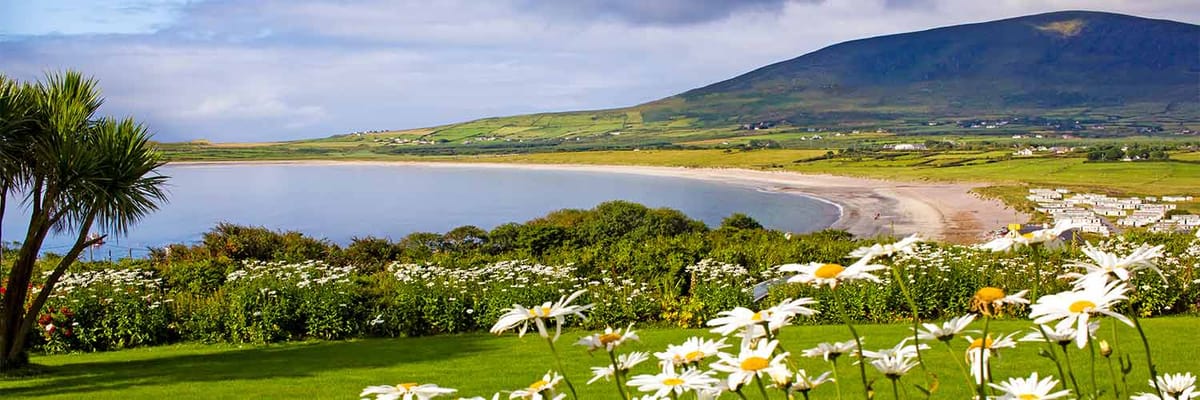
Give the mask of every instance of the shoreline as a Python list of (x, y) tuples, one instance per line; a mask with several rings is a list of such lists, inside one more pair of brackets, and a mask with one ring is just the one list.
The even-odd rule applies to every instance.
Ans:
[(1010, 222), (1024, 222), (1029, 217), (1006, 206), (998, 200), (981, 198), (970, 190), (983, 184), (886, 181), (879, 179), (810, 174), (782, 171), (764, 171), (734, 168), (702, 168), (618, 165), (500, 163), (448, 161), (347, 161), (325, 160), (250, 160), (244, 161), (206, 161), (172, 162), (168, 166), (305, 165), (411, 166), (445, 168), (500, 168), (615, 173), (694, 179), (804, 196), (834, 205), (839, 211), (839, 218), (830, 228), (845, 230), (859, 237), (869, 238), (883, 235), (904, 236), (915, 233), (927, 238), (962, 244), (979, 242), (987, 232)]

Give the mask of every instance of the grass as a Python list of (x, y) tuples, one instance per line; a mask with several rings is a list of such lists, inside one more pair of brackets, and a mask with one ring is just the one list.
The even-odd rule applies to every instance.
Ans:
[[(365, 385), (430, 382), (460, 390), (459, 395), (472, 396), (520, 388), (540, 378), (554, 363), (545, 342), (535, 335), (518, 338), (514, 335), (465, 334), (421, 338), (371, 339), (337, 342), (311, 342), (256, 346), (188, 344), (100, 353), (44, 356), (34, 357), (34, 362), (45, 366), (46, 373), (30, 378), (0, 379), (0, 398), (80, 399), (201, 398), (354, 398)], [(1198, 372), (1200, 364), (1192, 354), (1198, 317), (1172, 317), (1144, 320), (1160, 372)], [(568, 345), (585, 333), (569, 330), (558, 345), (582, 399), (616, 399), (611, 381), (584, 385), (590, 375), (588, 367), (603, 365), (607, 360), (603, 354), (588, 355), (582, 347)], [(1004, 350), (996, 360), (995, 377), (1024, 376), (1035, 369), (1043, 377), (1056, 371), (1052, 363), (1036, 354), (1041, 344), (1021, 343), (1016, 349)], [(924, 352), (930, 372), (937, 374), (940, 385), (935, 398), (950, 399), (969, 398), (965, 380), (943, 345)], [(845, 326), (805, 326), (785, 328), (781, 336), (784, 348), (796, 353), (821, 341), (849, 339)], [(1133, 358), (1134, 372), (1129, 381), (1132, 391), (1148, 391), (1144, 359), (1135, 331), (1120, 324), (1116, 330), (1119, 336), (1118, 352), (1128, 352)], [(668, 343), (678, 343), (693, 335), (711, 335), (702, 330), (648, 329), (639, 331), (643, 339), (624, 350), (661, 351)], [(860, 327), (867, 349), (890, 347), (905, 334), (906, 325), (875, 325)], [(861, 391), (856, 368), (842, 361), (839, 370), (846, 399)], [(1075, 370), (1081, 385), (1091, 386), (1087, 354), (1074, 351)], [(1026, 321), (996, 321), (990, 331), (1004, 333), (1027, 329)], [(799, 367), (812, 371), (826, 371), (829, 365), (819, 360), (796, 358)], [(891, 399), (890, 386), (885, 378), (875, 382), (879, 399)], [(826, 385), (814, 392), (815, 398), (834, 398), (834, 386)], [(926, 378), (916, 368), (903, 383), (922, 383)], [(1103, 387), (1108, 387), (1107, 368), (1102, 362), (1096, 368)], [(655, 368), (650, 361), (635, 369), (635, 373), (651, 373)], [(1110, 337), (1112, 320), (1106, 320), (1100, 336)], [(917, 390), (906, 384), (908, 398), (919, 398)], [(958, 358), (966, 341), (955, 343)], [(880, 376), (869, 371), (872, 379)]]
[[(1050, 157), (1019, 159), (1001, 159), (993, 152), (958, 154), (935, 153), (927, 157), (904, 155), (888, 160), (865, 159), (859, 160), (839, 159), (811, 161), (801, 161), (826, 153), (821, 150), (765, 150), (728, 152), (721, 150), (651, 150), (647, 151), (602, 151), (575, 153), (549, 153), (461, 158), (455, 161), (596, 164), (619, 165), (625, 164), (642, 165), (696, 167), (728, 167), (782, 170), (809, 173), (824, 173), (898, 180), (964, 181), (1011, 185), (1065, 186), (1082, 190), (1106, 190), (1133, 194), (1156, 195), (1200, 193), (1200, 164), (1179, 161), (1123, 163), (1089, 163), (1080, 158)], [(985, 162), (948, 166), (937, 166), (947, 159), (977, 159)]]

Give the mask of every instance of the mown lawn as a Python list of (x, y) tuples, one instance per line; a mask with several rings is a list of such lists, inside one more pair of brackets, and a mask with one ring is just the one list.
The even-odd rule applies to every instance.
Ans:
[[(406, 339), (374, 339), (337, 342), (313, 342), (258, 346), (188, 344), (102, 353), (34, 357), (34, 362), (46, 366), (46, 373), (32, 378), (6, 378), (0, 381), (0, 398), (95, 399), (187, 398), (355, 398), (365, 385), (428, 382), (460, 389), (459, 395), (472, 396), (520, 388), (540, 378), (554, 363), (545, 343), (537, 336), (470, 334)], [(1160, 372), (1200, 372), (1200, 359), (1196, 355), (1200, 317), (1174, 317), (1145, 320)], [(607, 361), (602, 353), (590, 357), (582, 347), (568, 345), (585, 333), (571, 330), (558, 343), (582, 399), (617, 399), (610, 382), (583, 385), (590, 378), (589, 366), (599, 366)], [(1038, 371), (1043, 375), (1054, 373), (1054, 364), (1036, 354), (1044, 345), (1023, 342), (1017, 348), (1000, 353), (995, 369), (998, 378)], [(964, 379), (944, 345), (925, 352), (930, 371), (938, 376), (941, 385), (934, 398), (951, 399), (969, 398)], [(796, 353), (821, 341), (850, 339), (844, 326), (786, 327), (781, 335), (784, 347)], [(661, 351), (668, 343), (678, 343), (693, 335), (712, 336), (703, 330), (650, 329), (639, 332), (643, 339), (624, 350)], [(1147, 391), (1145, 363), (1135, 330), (1119, 326), (1119, 352), (1130, 352), (1135, 368), (1129, 382), (1133, 391)], [(905, 333), (905, 326), (899, 325), (860, 326), (866, 349), (892, 347)], [(839, 368), (846, 399), (860, 392), (856, 368), (843, 361)], [(1091, 378), (1087, 353), (1073, 352), (1079, 384), (1088, 386)], [(1005, 333), (1025, 329), (1030, 325), (1022, 320), (993, 322), (991, 331)], [(828, 369), (823, 361), (796, 357), (799, 366), (815, 372)], [(875, 383), (879, 399), (892, 399), (889, 383), (884, 378)], [(814, 398), (836, 398), (834, 385), (823, 386), (814, 392)], [(1107, 366), (1101, 362), (1095, 371), (1104, 388), (1108, 388)], [(905, 379), (913, 384), (927, 379), (916, 369)], [(634, 373), (651, 373), (656, 367), (650, 361), (639, 366)], [(1100, 334), (1110, 338), (1112, 321), (1106, 320)], [(906, 389), (908, 398), (920, 398), (911, 386)], [(959, 358), (966, 341), (955, 343)], [(881, 376), (871, 371), (872, 379)]]

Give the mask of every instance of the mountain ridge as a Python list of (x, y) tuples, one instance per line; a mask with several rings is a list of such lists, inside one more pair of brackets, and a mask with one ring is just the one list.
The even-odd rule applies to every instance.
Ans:
[(838, 120), (838, 114), (897, 114), (885, 108), (898, 108), (901, 114), (926, 114), (930, 117), (1077, 107), (1122, 107), (1134, 105), (1169, 113), (1173, 103), (1187, 103), (1188, 112), (1200, 105), (1200, 26), (1182, 22), (1092, 11), (1062, 11), (852, 40), (839, 43), (793, 58), (764, 66), (738, 76), (638, 106), (658, 111), (650, 120), (682, 116), (696, 117), (706, 122), (742, 122), (761, 119)]

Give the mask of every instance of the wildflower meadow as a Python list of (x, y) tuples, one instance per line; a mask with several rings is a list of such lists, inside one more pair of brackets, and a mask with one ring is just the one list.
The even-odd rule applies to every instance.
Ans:
[[(1177, 367), (1181, 348), (1158, 348), (1145, 332), (1143, 321), (1153, 317), (1195, 314), (1200, 307), (1200, 282), (1194, 270), (1200, 255), (1200, 238), (1182, 234), (1132, 234), (1104, 239), (1067, 235), (1063, 226), (971, 245), (940, 244), (912, 236), (896, 240), (862, 241), (831, 231), (800, 235), (726, 225), (710, 230), (674, 213), (624, 203), (553, 214), (526, 224), (511, 224), (486, 231), (465, 227), (446, 234), (415, 234), (396, 242), (366, 237), (344, 248), (297, 234), (221, 225), (197, 245), (161, 248), (150, 259), (84, 263), (64, 274), (29, 336), (40, 354), (76, 354), (180, 343), (227, 343), (233, 345), (459, 335), (483, 332), (541, 342), (548, 361), (526, 387), (498, 386), (466, 394), (429, 375), (415, 383), (400, 375), (387, 382), (361, 380), (361, 398), (396, 399), (467, 398), (547, 399), (594, 398), (598, 386), (612, 399), (739, 398), (948, 398), (945, 393), (969, 393), (978, 398), (1046, 399), (1059, 398), (1194, 399), (1194, 368), (1160, 370), (1154, 358), (1166, 356)], [(627, 213), (642, 213), (635, 224), (616, 226), (599, 223)], [(902, 328), (906, 333), (873, 334), (882, 327)], [(584, 353), (590, 365), (578, 365)]]

